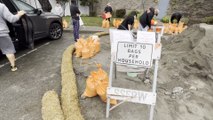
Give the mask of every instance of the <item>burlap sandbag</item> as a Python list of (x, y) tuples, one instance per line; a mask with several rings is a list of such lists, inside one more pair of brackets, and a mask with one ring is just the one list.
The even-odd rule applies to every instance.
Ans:
[(57, 93), (54, 91), (49, 91), (45, 93), (42, 99), (42, 119), (45, 120), (64, 120), (63, 112), (62, 111), (59, 100)]

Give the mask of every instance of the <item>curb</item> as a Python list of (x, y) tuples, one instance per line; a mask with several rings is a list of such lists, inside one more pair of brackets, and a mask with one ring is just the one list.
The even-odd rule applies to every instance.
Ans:
[[(82, 33), (91, 33), (104, 32), (109, 31), (106, 29), (105, 31), (104, 29), (98, 30), (101, 28), (97, 27), (97, 29), (92, 28), (95, 30), (89, 29), (80, 29), (79, 32)], [(64, 32), (73, 32), (73, 29), (69, 28), (67, 29), (63, 29)]]
[[(83, 33), (91, 33), (104, 32), (102, 31), (98, 31), (86, 30), (81, 30), (78, 32)], [(72, 32), (74, 31), (70, 29), (67, 29), (63, 30), (63, 32)]]
[(99, 37), (106, 36), (104, 35), (109, 35), (109, 32), (98, 32), (93, 35), (97, 35)]

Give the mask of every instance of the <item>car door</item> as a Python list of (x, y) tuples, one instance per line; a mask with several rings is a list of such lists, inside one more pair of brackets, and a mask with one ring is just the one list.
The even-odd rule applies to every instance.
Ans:
[(26, 11), (26, 16), (28, 16), (31, 20), (33, 24), (34, 38), (35, 39), (37, 39), (45, 37), (47, 34), (47, 29), (49, 28), (47, 28), (45, 16), (41, 10), (36, 9), (30, 5), (20, 0), (13, 0), (16, 5), (19, 9), (19, 10), (23, 10)]

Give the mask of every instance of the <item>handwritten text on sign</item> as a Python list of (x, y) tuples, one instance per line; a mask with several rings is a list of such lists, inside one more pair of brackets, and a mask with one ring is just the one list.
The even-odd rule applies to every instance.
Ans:
[(151, 67), (152, 65), (152, 60), (153, 48), (153, 44), (146, 43), (142, 43), (126, 42), (119, 42), (117, 47), (116, 62), (120, 64), (131, 65), (133, 65), (145, 67)]

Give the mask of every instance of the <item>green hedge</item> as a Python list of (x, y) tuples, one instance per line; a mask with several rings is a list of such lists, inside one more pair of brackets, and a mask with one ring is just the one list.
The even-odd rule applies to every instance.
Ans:
[(203, 22), (209, 24), (213, 24), (213, 16), (209, 16), (211, 17), (205, 17), (203, 20)]
[(170, 16), (164, 16), (161, 21), (164, 23), (169, 23), (170, 21)]
[(116, 17), (119, 18), (123, 18), (126, 14), (126, 10), (124, 9), (120, 9), (116, 10)]

